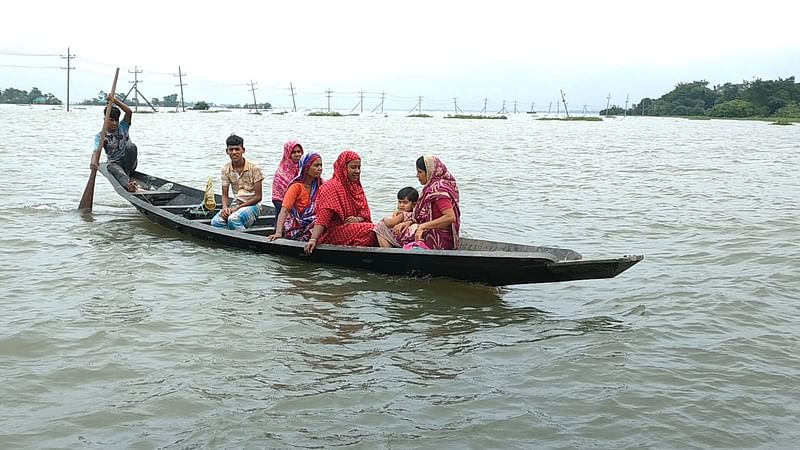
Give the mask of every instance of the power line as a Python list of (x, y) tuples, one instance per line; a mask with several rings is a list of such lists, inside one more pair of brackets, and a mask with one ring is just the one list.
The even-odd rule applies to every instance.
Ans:
[(0, 64), (0, 67), (22, 68), (44, 69), (61, 69), (61, 66), (42, 66), (22, 65), (4, 64)]
[(61, 56), (58, 54), (48, 54), (30, 53), (16, 52), (12, 51), (0, 50), (0, 55), (11, 56), (17, 56), (40, 57), (54, 57)]

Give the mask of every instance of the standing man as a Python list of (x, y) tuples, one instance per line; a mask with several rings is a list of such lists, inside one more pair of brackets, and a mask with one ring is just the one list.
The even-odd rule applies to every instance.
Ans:
[[(242, 138), (234, 134), (226, 138), (226, 152), (231, 161), (222, 168), (221, 174), (222, 190), (222, 209), (211, 221), (211, 226), (239, 230), (243, 230), (252, 225), (258, 217), (260, 212), (260, 203), (262, 199), (262, 187), (263, 175), (258, 165), (244, 158), (245, 149)], [(233, 193), (233, 201), (229, 203), (228, 192), (231, 186)]]
[[(138, 189), (136, 183), (130, 179), (138, 164), (138, 153), (136, 145), (131, 142), (129, 136), (129, 130), (132, 118), (132, 111), (127, 105), (112, 94), (108, 94), (108, 98), (112, 103), (105, 139), (103, 143), (107, 160), (107, 169), (117, 180), (123, 186), (130, 192), (134, 192)], [(89, 166), (96, 170), (99, 164), (100, 132), (95, 137), (94, 152)], [(121, 123), (120, 121), (120, 109), (126, 113)], [(104, 117), (106, 112), (104, 108)]]

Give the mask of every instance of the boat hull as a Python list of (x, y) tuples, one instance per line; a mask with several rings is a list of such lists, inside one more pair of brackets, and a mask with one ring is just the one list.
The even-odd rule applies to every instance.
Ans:
[(585, 260), (573, 250), (462, 238), (462, 250), (411, 250), (325, 245), (318, 246), (312, 255), (306, 255), (303, 250), (304, 242), (281, 239), (270, 242), (265, 237), (273, 232), (274, 220), (274, 208), (262, 205), (262, 215), (253, 227), (245, 232), (212, 227), (207, 220), (186, 219), (182, 214), (185, 208), (202, 203), (203, 191), (175, 183), (167, 190), (157, 190), (169, 181), (137, 172), (133, 177), (142, 187), (151, 189), (138, 194), (127, 192), (102, 166), (100, 170), (120, 195), (127, 200), (147, 219), (165, 228), (196, 239), (217, 244), (251, 251), (303, 259), (320, 263), (365, 270), (392, 275), (418, 277), (444, 277), (493, 286), (613, 278), (644, 259), (639, 255), (597, 260)]

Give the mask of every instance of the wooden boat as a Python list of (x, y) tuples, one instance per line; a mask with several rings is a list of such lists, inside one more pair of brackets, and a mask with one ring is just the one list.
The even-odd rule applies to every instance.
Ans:
[[(411, 250), (329, 245), (319, 245), (310, 257), (303, 252), (304, 242), (281, 239), (268, 243), (266, 236), (274, 232), (274, 207), (263, 205), (261, 214), (255, 224), (244, 232), (212, 227), (209, 219), (187, 219), (183, 214), (187, 209), (196, 207), (203, 202), (204, 191), (138, 172), (132, 177), (142, 188), (142, 192), (131, 193), (121, 186), (102, 164), (100, 170), (118, 193), (140, 211), (147, 219), (164, 227), (198, 239), (253, 251), (306, 259), (320, 263), (367, 270), (385, 274), (418, 277), (444, 277), (495, 286), (590, 279), (613, 278), (642, 260), (644, 256), (638, 255), (611, 259), (583, 260), (580, 254), (571, 250), (463, 238), (460, 250)], [(220, 195), (216, 195), (216, 204), (221, 205)]]

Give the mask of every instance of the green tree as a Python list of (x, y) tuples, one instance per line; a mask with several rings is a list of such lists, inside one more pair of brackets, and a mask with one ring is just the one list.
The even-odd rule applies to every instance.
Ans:
[(204, 101), (197, 101), (192, 109), (195, 110), (207, 110), (209, 109), (209, 105)]
[(176, 106), (178, 105), (177, 100), (178, 94), (172, 94), (163, 97), (163, 105), (166, 107), (171, 107)]
[(800, 118), (800, 104), (793, 102), (789, 102), (784, 106), (779, 109), (775, 112), (775, 116), (781, 117)]
[(707, 110), (711, 108), (715, 104), (716, 98), (715, 92), (707, 87), (708, 82), (704, 80), (687, 83), (679, 83), (673, 90), (659, 98), (654, 106), (653, 111), (654, 115), (671, 116), (700, 116), (705, 115)]
[(715, 105), (714, 107), (709, 113), (710, 116), (717, 117), (737, 117), (735, 118), (749, 117), (753, 115), (755, 110), (752, 104), (745, 100), (736, 99), (724, 102)]
[(40, 97), (44, 97), (43, 93), (37, 87), (33, 87), (28, 95), (28, 103), (32, 103), (33, 101), (34, 100)]
[(28, 92), (14, 88), (7, 88), (3, 93), (3, 102), (6, 103), (25, 104), (29, 103), (28, 100)]
[(784, 79), (778, 78), (778, 80), (765, 80), (757, 79), (752, 82), (746, 82), (741, 98), (750, 102), (754, 106), (756, 115), (763, 116), (771, 116), (777, 111), (791, 102), (800, 103), (800, 89), (795, 83), (794, 76)]
[(716, 103), (718, 104), (731, 101), (739, 98), (740, 94), (743, 89), (743, 84), (733, 84), (728, 82), (722, 85), (714, 86), (714, 90), (717, 96)]

